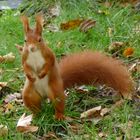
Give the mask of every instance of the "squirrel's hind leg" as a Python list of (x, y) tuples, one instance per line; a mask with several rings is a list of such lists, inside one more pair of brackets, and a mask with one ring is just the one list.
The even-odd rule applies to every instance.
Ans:
[(35, 90), (31, 84), (27, 85), (29, 86), (25, 86), (27, 87), (23, 90), (22, 95), (23, 101), (25, 105), (29, 110), (33, 112), (33, 114), (38, 114), (36, 113), (40, 112), (41, 108), (41, 97), (37, 91)]

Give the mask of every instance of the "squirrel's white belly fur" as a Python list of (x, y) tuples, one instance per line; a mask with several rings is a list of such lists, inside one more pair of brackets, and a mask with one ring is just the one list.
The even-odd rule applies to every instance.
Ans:
[(27, 64), (31, 66), (34, 72), (33, 71), (33, 75), (36, 79), (35, 84), (34, 82), (35, 91), (36, 89), (38, 93), (43, 97), (47, 97), (48, 91), (49, 90), (48, 85), (48, 78), (47, 74), (44, 78), (39, 79), (41, 78), (38, 78), (38, 70), (40, 70), (43, 66), (45, 63), (45, 61), (43, 57), (42, 56), (41, 52), (40, 51), (36, 51), (34, 52), (30, 52), (28, 56), (27, 63)]

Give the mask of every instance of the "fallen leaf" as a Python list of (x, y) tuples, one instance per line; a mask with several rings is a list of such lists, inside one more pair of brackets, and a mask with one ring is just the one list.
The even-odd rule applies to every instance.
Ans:
[(106, 138), (108, 135), (106, 133), (102, 132), (101, 132), (97, 135), (101, 138)]
[(9, 54), (2, 56), (0, 56), (0, 63), (5, 62), (13, 62), (15, 59), (15, 57), (13, 53), (11, 51)]
[(17, 131), (26, 133), (31, 132), (35, 132), (39, 129), (38, 128), (37, 126), (32, 126), (30, 125), (32, 120), (32, 115), (26, 116), (25, 118), (25, 113), (24, 113), (19, 120), (17, 124)]
[(17, 124), (17, 126), (26, 126), (31, 124), (32, 119), (32, 115), (26, 116), (25, 118), (25, 113), (24, 113), (19, 120)]
[(66, 117), (65, 115), (65, 120), (69, 122), (71, 122), (75, 119), (67, 116)]
[(51, 24), (47, 24), (49, 25), (46, 25), (46, 29), (47, 27), (48, 31), (53, 32), (58, 32), (59, 31), (59, 27), (55, 25)]
[(48, 12), (49, 16), (52, 17), (58, 17), (60, 14), (60, 7), (61, 9), (60, 4), (57, 3), (56, 5), (49, 7)]
[(89, 20), (83, 20), (80, 25), (79, 30), (83, 32), (87, 32), (88, 30), (92, 28), (96, 25), (96, 21), (91, 19), (87, 19)]
[(18, 126), (17, 128), (17, 132), (18, 131), (22, 133), (36, 132), (38, 129), (38, 127), (36, 126), (25, 126), (27, 127), (23, 126)]
[(135, 64), (130, 65), (129, 69), (127, 70), (132, 73), (136, 73), (136, 72), (140, 73), (140, 62), (139, 61), (137, 62), (133, 63)]
[(135, 63), (131, 65), (128, 71), (132, 73), (137, 72), (137, 63)]
[(73, 29), (80, 26), (80, 24), (85, 20), (81, 19), (74, 19), (76, 20), (71, 20), (65, 23), (61, 23), (60, 26), (61, 30), (64, 30)]
[(83, 126), (79, 124), (74, 123), (76, 124), (69, 124), (68, 128), (71, 129), (69, 130), (76, 134), (84, 133), (83, 132), (82, 130)]
[(86, 32), (90, 29), (95, 26), (96, 22), (95, 20), (89, 19), (74, 19), (76, 20), (71, 20), (65, 23), (61, 23), (60, 26), (61, 30), (64, 30), (73, 29), (77, 27), (79, 27), (79, 30), (82, 32)]
[(43, 136), (43, 139), (48, 140), (55, 139), (56, 140), (60, 140), (56, 135), (54, 132), (49, 132)]
[(93, 116), (98, 119), (98, 117), (100, 121), (100, 118), (104, 117), (107, 113), (111, 111), (111, 109), (107, 108), (103, 108), (100, 106), (96, 107), (95, 107), (86, 111), (82, 113), (80, 118), (85, 118)]
[(116, 51), (123, 47), (125, 43), (123, 42), (112, 42), (109, 47), (108, 46), (109, 51)]
[(8, 83), (6, 82), (0, 82), (0, 90), (5, 87), (6, 87)]
[(102, 109), (101, 110), (100, 115), (103, 116), (107, 114), (109, 111), (110, 113), (110, 109), (108, 108), (104, 108)]
[(134, 53), (134, 48), (130, 47), (126, 48), (123, 52), (123, 56), (128, 57), (132, 56)]
[(80, 93), (81, 94), (85, 94), (89, 91), (86, 87), (86, 86), (83, 85), (83, 86), (76, 87), (74, 88), (76, 92)]
[(0, 137), (2, 137), (8, 135), (8, 130), (7, 126), (1, 124), (0, 127)]
[(95, 107), (86, 111), (82, 113), (81, 114), (80, 118), (83, 119), (81, 118), (85, 118), (93, 116), (99, 116), (101, 110), (101, 106), (96, 106), (98, 107)]

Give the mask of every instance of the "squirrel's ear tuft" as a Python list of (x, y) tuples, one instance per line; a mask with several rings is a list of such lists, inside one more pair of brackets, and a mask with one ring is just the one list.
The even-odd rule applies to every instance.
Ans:
[(42, 35), (43, 23), (44, 21), (43, 16), (40, 12), (39, 14), (37, 14), (35, 18), (36, 20), (36, 26), (35, 31), (38, 35)]
[(23, 24), (25, 34), (27, 34), (29, 31), (30, 30), (28, 18), (25, 16), (21, 16), (21, 20)]

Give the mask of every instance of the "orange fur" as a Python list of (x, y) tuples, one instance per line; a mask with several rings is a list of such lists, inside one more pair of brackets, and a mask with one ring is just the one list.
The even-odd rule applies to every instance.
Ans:
[(41, 107), (41, 101), (42, 99), (38, 92), (33, 88), (33, 82), (28, 81), (28, 85), (25, 86), (23, 90), (22, 95), (23, 101), (26, 106), (27, 107), (35, 114), (39, 112)]
[(64, 84), (64, 88), (69, 88), (75, 85), (83, 85), (81, 84), (89, 85), (106, 84), (106, 85), (111, 87), (120, 92), (123, 97), (126, 98), (131, 98), (133, 90), (134, 90), (134, 84), (132, 79), (125, 66), (122, 65), (121, 62), (105, 55), (99, 52), (84, 51), (84, 52), (72, 54), (72, 55), (67, 56), (61, 60), (59, 66), (60, 64), (61, 74)]

